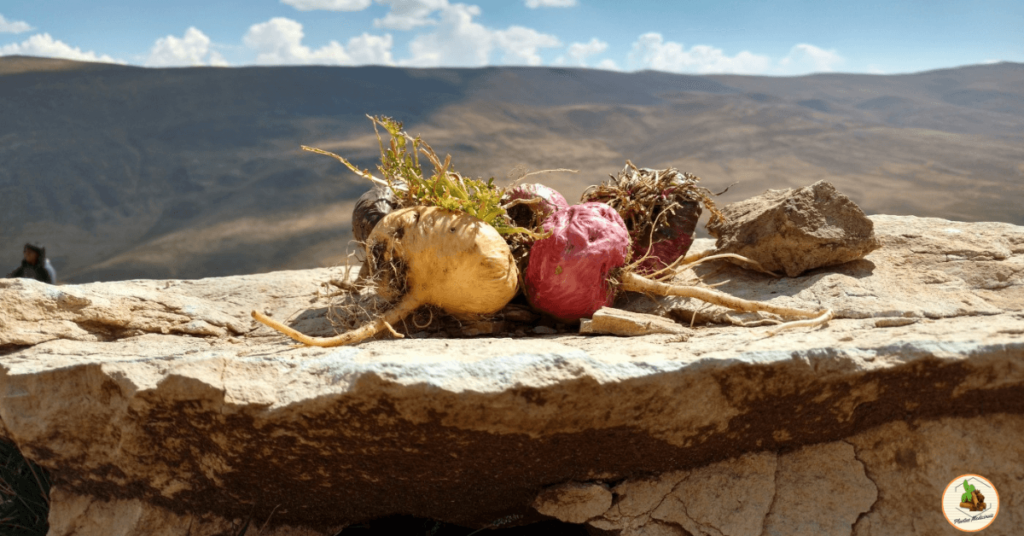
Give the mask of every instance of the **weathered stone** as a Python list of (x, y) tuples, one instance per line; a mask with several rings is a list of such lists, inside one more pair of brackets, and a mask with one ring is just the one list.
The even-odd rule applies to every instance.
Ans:
[(651, 514), (653, 519), (678, 525), (691, 534), (755, 535), (760, 534), (765, 516), (768, 512), (776, 492), (774, 482), (778, 462), (774, 453), (746, 454), (737, 459), (711, 465), (688, 473), (676, 486), (672, 493)]
[(600, 517), (590, 521), (590, 525), (603, 530), (618, 532), (624, 536), (638, 536), (646, 533), (652, 525), (663, 527), (674, 527), (677, 534), (738, 536), (745, 535), (756, 536), (762, 533), (765, 517), (768, 513), (776, 493), (775, 483), (778, 462), (776, 454), (762, 452), (743, 456), (690, 471), (670, 472), (653, 479), (631, 480), (620, 484), (613, 489), (620, 501)]
[[(827, 532), (846, 523), (855, 534), (936, 534), (942, 522), (937, 489), (964, 471), (992, 477), (1004, 504), (988, 534), (1009, 534), (1024, 522), (1018, 497), (1024, 496), (1024, 435), (1024, 229), (1012, 225), (873, 216), (882, 247), (857, 262), (781, 280), (730, 265), (701, 265), (682, 279), (699, 277), (732, 294), (789, 305), (831, 306), (840, 316), (821, 328), (792, 330), (767, 338), (770, 326), (697, 325), (686, 342), (670, 334), (627, 338), (561, 333), (532, 338), (384, 339), (336, 349), (304, 348), (248, 318), (251, 308), (267, 312), (302, 331), (325, 335), (334, 329), (324, 317), (331, 301), (317, 293), (320, 283), (337, 277), (337, 271), (325, 269), (190, 281), (134, 281), (55, 287), (28, 280), (0, 281), (0, 433), (53, 475), (52, 534), (114, 535), (119, 511), (136, 533), (155, 523), (178, 527), (188, 518), (193, 534), (214, 534), (238, 519), (269, 520), (268, 530), (323, 531), (400, 512), (479, 528), (513, 515), (523, 524), (544, 518), (531, 506), (543, 489), (566, 482), (609, 484), (616, 500), (588, 526), (628, 534), (741, 534), (772, 526), (788, 531), (805, 512), (780, 506), (777, 482), (805, 483), (818, 476), (848, 499), (815, 520)], [(634, 311), (726, 318), (689, 300), (656, 301), (634, 296), (624, 300)], [(199, 320), (224, 332), (190, 334), (182, 326)], [(687, 490), (706, 484), (713, 488), (692, 499)], [(873, 505), (864, 475), (879, 489)], [(910, 324), (876, 322), (885, 318), (918, 320)]]
[(603, 307), (594, 313), (591, 319), (585, 319), (581, 320), (579, 332), (585, 334), (605, 334), (623, 336), (637, 336), (655, 334), (674, 334), (685, 335), (688, 330), (671, 320), (660, 316), (606, 307)]
[[(990, 480), (997, 489), (1001, 503), (997, 517), (981, 534), (1016, 535), (1024, 525), (1024, 466), (1021, 462), (1024, 442), (1024, 420), (1018, 415), (992, 414), (969, 418), (950, 418), (917, 423), (898, 421), (854, 436), (849, 439), (879, 490), (879, 499), (876, 505), (857, 522), (852, 533), (856, 536), (870, 536), (888, 534), (938, 534), (954, 532), (936, 506), (947, 484), (959, 475), (967, 473), (979, 474)], [(1019, 358), (1013, 366), (1023, 366)]]
[(611, 506), (612, 494), (604, 484), (569, 482), (546, 489), (540, 493), (534, 501), (532, 506), (540, 513), (570, 523), (583, 523), (603, 513)]
[(878, 497), (877, 486), (866, 476), (864, 466), (856, 458), (853, 446), (844, 442), (835, 442), (827, 444), (808, 446), (796, 452), (780, 457), (778, 475), (775, 480), (775, 499), (771, 511), (765, 520), (763, 535), (768, 536), (848, 536), (853, 525), (862, 513), (868, 512)]
[(942, 534), (950, 530), (937, 504), (947, 483), (965, 472), (977, 472), (992, 481), (1006, 502), (985, 534), (1012, 535), (1024, 522), (1024, 508), (1016, 500), (1024, 490), (1024, 465), (1002, 461), (1021, 454), (1024, 437), (1024, 416), (995, 414), (982, 418), (945, 418), (924, 422), (912, 429), (902, 420), (869, 429), (843, 441), (809, 446), (777, 457), (772, 453), (750, 454), (690, 471), (671, 471), (657, 478), (623, 482), (612, 490), (619, 499), (599, 517), (588, 522), (597, 529), (626, 536), (647, 534), (649, 530), (678, 534), (726, 536), (812, 535), (825, 534), (861, 536), (899, 534)]
[(758, 262), (766, 269), (795, 277), (808, 270), (858, 260), (880, 246), (874, 235), (872, 223), (855, 203), (824, 180), (800, 189), (770, 190), (759, 196), (724, 206), (721, 211), (725, 219), (709, 226), (708, 231), (717, 238), (717, 252), (738, 254)]
[[(0, 279), (0, 310), (4, 313), (0, 325), (0, 345), (31, 345), (57, 339), (88, 341), (102, 341), (150, 333), (181, 334), (216, 337), (243, 333), (249, 330), (247, 321), (223, 312), (221, 305), (206, 299), (165, 291), (173, 285), (191, 285), (188, 281), (147, 282), (135, 281), (105, 287), (75, 286), (25, 285), (25, 279)], [(15, 292), (1, 292), (12, 288)]]
[(625, 481), (612, 490), (620, 499), (601, 516), (591, 519), (588, 524), (609, 533), (637, 536), (651, 532), (699, 536), (842, 535), (863, 536), (943, 534), (951, 530), (938, 505), (945, 485), (962, 473), (979, 473), (992, 480), (1005, 502), (986, 534), (1012, 535), (1024, 520), (1024, 507), (1016, 499), (1024, 490), (1024, 465), (1004, 460), (1021, 455), (1024, 438), (1024, 416), (995, 414), (982, 418), (945, 418), (921, 423), (912, 431), (905, 421), (892, 422), (836, 442), (813, 445), (777, 457), (774, 453), (749, 454), (688, 472), (669, 472), (654, 478)]

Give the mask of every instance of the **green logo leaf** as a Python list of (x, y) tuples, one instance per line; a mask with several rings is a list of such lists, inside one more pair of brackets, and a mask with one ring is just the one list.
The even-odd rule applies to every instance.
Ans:
[(965, 479), (964, 482), (964, 492), (961, 496), (961, 502), (972, 502), (973, 497), (971, 492), (974, 492), (976, 488), (972, 485)]

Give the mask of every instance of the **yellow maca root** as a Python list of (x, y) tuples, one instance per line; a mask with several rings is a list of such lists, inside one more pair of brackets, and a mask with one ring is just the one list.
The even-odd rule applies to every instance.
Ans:
[(782, 316), (807, 319), (784, 324), (769, 333), (770, 336), (784, 330), (799, 327), (810, 327), (826, 323), (834, 316), (831, 309), (814, 311), (771, 305), (771, 304), (741, 299), (713, 289), (694, 286), (674, 285), (651, 280), (631, 272), (622, 272), (619, 288), (623, 290), (655, 295), (695, 298), (712, 304), (743, 312), (768, 312)]
[(379, 221), (366, 241), (367, 260), (371, 274), (378, 282), (377, 293), (386, 299), (397, 300), (396, 305), (377, 320), (338, 336), (324, 338), (307, 336), (257, 312), (251, 312), (254, 319), (285, 334), (301, 343), (313, 346), (339, 346), (357, 343), (388, 329), (422, 305), (435, 305), (454, 315), (471, 315), (492, 314), (502, 309), (515, 295), (518, 289), (518, 271), (507, 243), (493, 227), (470, 215), (437, 207), (415, 206), (391, 212)]

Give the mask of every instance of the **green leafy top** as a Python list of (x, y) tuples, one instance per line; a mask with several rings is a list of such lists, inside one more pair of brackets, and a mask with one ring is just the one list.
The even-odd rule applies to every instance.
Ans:
[[(464, 178), (451, 167), (451, 155), (447, 155), (442, 163), (432, 148), (418, 137), (413, 138), (402, 129), (404, 124), (389, 117), (367, 116), (373, 123), (378, 140), (381, 154), (381, 162), (377, 167), (384, 179), (375, 178), (368, 170), (360, 170), (346, 159), (333, 153), (319, 149), (303, 146), (302, 149), (336, 158), (357, 174), (379, 185), (389, 187), (399, 200), (402, 207), (415, 206), (436, 206), (469, 214), (492, 226), (503, 235), (521, 233), (533, 237), (537, 233), (513, 224), (501, 202), (504, 190), (495, 186), (493, 177), (486, 182), (479, 179)], [(419, 155), (424, 154), (433, 167), (429, 177), (420, 166)], [(384, 128), (390, 136), (390, 141), (385, 145), (377, 126)]]

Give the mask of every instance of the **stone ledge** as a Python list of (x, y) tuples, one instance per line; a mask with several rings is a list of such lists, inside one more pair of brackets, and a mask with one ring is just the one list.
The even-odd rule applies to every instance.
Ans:
[[(27, 280), (0, 280), (0, 432), (55, 476), (51, 534), (112, 534), (82, 512), (139, 511), (136, 524), (120, 533), (172, 534), (184, 519), (199, 520), (192, 534), (215, 534), (234, 518), (270, 516), (280, 534), (312, 534), (397, 512), (478, 527), (516, 513), (524, 523), (543, 519), (533, 505), (540, 491), (563, 482), (593, 483), (610, 487), (680, 474), (699, 475), (710, 467), (768, 456), (781, 468), (787, 452), (825, 452), (810, 458), (847, 460), (851, 443), (868, 476), (885, 472), (887, 442), (903, 442), (907, 431), (952, 422), (975, 426), (997, 421), (1010, 430), (1024, 407), (1024, 229), (1005, 224), (965, 223), (905, 217), (873, 216), (881, 248), (862, 260), (780, 281), (731, 266), (702, 267), (681, 277), (730, 282), (718, 288), (746, 298), (831, 306), (841, 314), (825, 327), (765, 336), (770, 327), (738, 327), (732, 324), (759, 320), (680, 300), (623, 299), (621, 306), (697, 323), (687, 342), (669, 334), (629, 338), (565, 334), (526, 338), (378, 340), (343, 349), (300, 348), (248, 319), (248, 309), (268, 310), (306, 332), (328, 331), (317, 286), (337, 273), (325, 269), (188, 281), (137, 281), (54, 287)], [(878, 499), (864, 511), (861, 499), (849, 502), (857, 514), (857, 534), (879, 534), (899, 517), (880, 483)], [(696, 534), (717, 522), (698, 501), (687, 519), (669, 512), (654, 521)], [(1024, 448), (1019, 440), (985, 450), (990, 470), (1008, 475)], [(790, 527), (795, 514), (760, 514), (763, 527)], [(944, 474), (946, 461), (918, 456), (916, 464), (929, 474)], [(933, 516), (923, 495), (906, 510)], [(751, 512), (727, 526), (755, 527)], [(1004, 484), (1009, 493), (1024, 493), (1018, 478)], [(607, 515), (604, 530), (626, 531)], [(1006, 527), (1001, 518), (987, 533)]]

